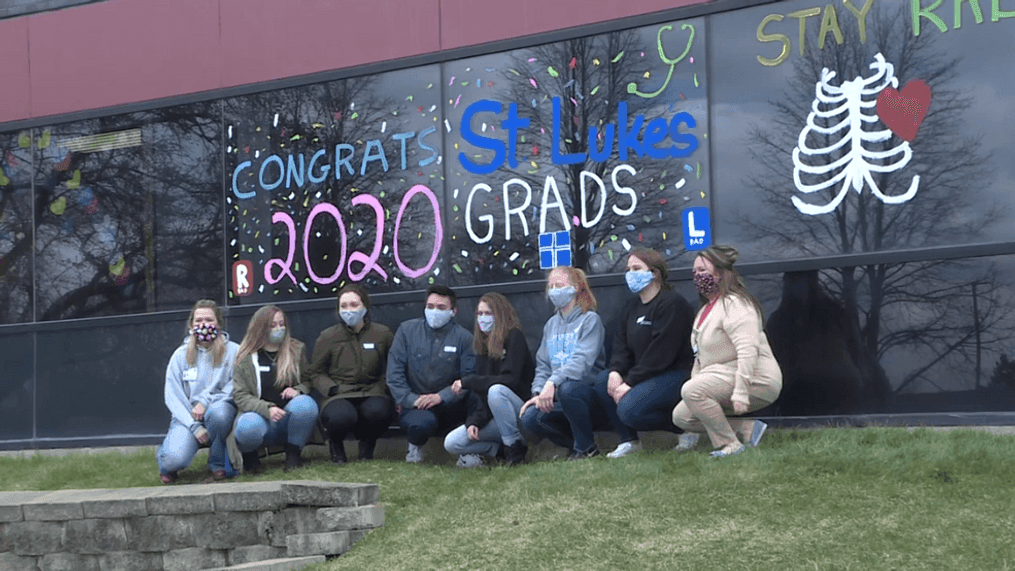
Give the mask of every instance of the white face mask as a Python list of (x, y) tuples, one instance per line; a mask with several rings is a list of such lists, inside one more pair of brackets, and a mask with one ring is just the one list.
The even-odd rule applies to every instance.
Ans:
[(275, 329), (271, 330), (268, 336), (268, 342), (272, 344), (280, 344), (284, 340), (286, 333), (286, 328), (282, 327), (283, 328)]
[(434, 309), (427, 308), (425, 311), (425, 317), (428, 324), (432, 329), (440, 329), (450, 322), (454, 315), (454, 311), (450, 309), (446, 310)]
[(635, 294), (640, 292), (652, 282), (654, 275), (652, 271), (645, 270), (637, 271), (626, 271), (625, 278), (630, 291)]
[(549, 290), (548, 295), (551, 302), (557, 309), (561, 309), (568, 305), (574, 298), (576, 294), (576, 287), (571, 286), (560, 288), (553, 288)]
[(489, 333), (494, 328), (495, 319), (493, 315), (479, 315), (475, 318), (481, 332), (485, 333)]
[(339, 313), (341, 318), (346, 325), (350, 327), (356, 327), (361, 323), (367, 311), (365, 307), (358, 310), (341, 310)]

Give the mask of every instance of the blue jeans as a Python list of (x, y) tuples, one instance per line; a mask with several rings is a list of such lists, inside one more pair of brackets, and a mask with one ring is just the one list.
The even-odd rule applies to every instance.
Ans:
[(406, 432), (408, 442), (417, 446), (423, 446), (429, 438), (437, 435), (442, 429), (447, 430), (455, 426), (463, 424), (467, 413), (467, 400), (464, 398), (450, 405), (442, 403), (426, 410), (420, 410), (415, 408), (403, 409), (399, 417), (399, 424)]
[(237, 421), (235, 436), (238, 448), (242, 452), (250, 452), (264, 446), (288, 444), (303, 447), (313, 431), (318, 415), (318, 405), (309, 395), (298, 395), (289, 401), (284, 408), (286, 415), (278, 422), (271, 422), (255, 412), (243, 412)]
[(680, 393), (683, 383), (688, 379), (688, 373), (684, 371), (669, 371), (641, 382), (630, 389), (617, 405), (607, 391), (609, 371), (603, 371), (595, 385), (596, 395), (622, 442), (637, 440), (637, 431), (663, 430), (677, 433), (684, 432), (672, 423), (672, 412), (681, 398)]
[(605, 412), (596, 397), (592, 379), (578, 381), (566, 380), (556, 388), (554, 407), (549, 413), (540, 412), (534, 405), (527, 409), (521, 420), (523, 427), (535, 436), (548, 438), (557, 445), (581, 453), (587, 453), (596, 447), (594, 434), (595, 422), (603, 419)]
[(444, 444), (446, 450), (453, 454), (477, 454), (494, 457), (501, 445), (509, 446), (523, 440), (518, 423), (518, 414), (524, 402), (509, 388), (500, 384), (494, 384), (488, 391), (487, 402), (494, 418), (484, 426), (480, 428), (477, 441), (469, 440), (466, 426), (462, 425), (452, 431), (446, 436)]
[[(230, 400), (222, 400), (213, 404), (206, 410), (202, 424), (209, 433), (210, 446), (208, 458), (208, 466), (211, 471), (226, 470), (226, 447), (225, 440), (231, 429), (236, 413), (236, 408)], [(157, 454), (157, 462), (161, 475), (182, 470), (189, 466), (199, 447), (199, 443), (193, 433), (185, 426), (174, 420)]]
[(519, 425), (519, 412), (524, 403), (513, 390), (502, 384), (495, 384), (489, 388), (487, 398), (488, 406), (493, 416), (493, 421), (489, 424), (496, 424), (500, 439), (503, 444), (509, 446), (516, 443), (524, 441)]
[(495, 456), (501, 444), (500, 435), (496, 423), (491, 421), (479, 430), (479, 440), (474, 441), (469, 439), (466, 426), (462, 425), (448, 433), (444, 442), (444, 447), (449, 453), (461, 455), (466, 454), (478, 454), (491, 457)]

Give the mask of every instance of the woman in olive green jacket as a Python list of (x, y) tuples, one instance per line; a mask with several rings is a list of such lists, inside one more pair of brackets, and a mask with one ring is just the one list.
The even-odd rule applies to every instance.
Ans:
[(242, 452), (244, 471), (256, 469), (259, 448), (274, 445), (284, 445), (286, 456), (286, 470), (292, 470), (301, 464), (300, 453), (313, 431), (318, 417), (318, 406), (310, 396), (310, 386), (300, 382), (307, 365), (304, 344), (291, 336), (286, 316), (280, 308), (269, 305), (259, 309), (252, 318), (237, 354), (237, 360), (233, 370), (233, 397), (239, 411), (233, 432), (237, 448)]
[(376, 441), (389, 426), (395, 411), (394, 402), (388, 394), (385, 381), (387, 356), (393, 340), (393, 334), (387, 326), (369, 320), (370, 301), (366, 290), (357, 284), (348, 284), (338, 294), (337, 307), (341, 321), (321, 333), (315, 344), (312, 363), (303, 378), (311, 382), (321, 410), (321, 423), (328, 435), (331, 458), (337, 465), (348, 462), (342, 441), (351, 430), (359, 442), (359, 460), (372, 459)]

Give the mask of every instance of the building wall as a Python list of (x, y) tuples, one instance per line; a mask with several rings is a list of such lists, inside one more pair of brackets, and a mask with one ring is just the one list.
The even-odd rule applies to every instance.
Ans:
[[(271, 302), (286, 308), (294, 335), (309, 343), (334, 320), (334, 295), (347, 280), (365, 284), (373, 298), (372, 317), (392, 327), (421, 314), (421, 299), (429, 283), (449, 283), (460, 295), (458, 322), (470, 328), (477, 298), (491, 289), (511, 297), (533, 351), (551, 309), (544, 296), (544, 256), (586, 269), (605, 323), (613, 328), (629, 295), (622, 272), (629, 251), (640, 244), (664, 253), (675, 289), (694, 302), (689, 265), (707, 237), (740, 249), (738, 267), (764, 306), (768, 336), (785, 373), (786, 386), (772, 414), (797, 422), (999, 423), (1015, 417), (1015, 225), (1010, 223), (1015, 159), (1009, 122), (1015, 103), (1004, 68), (1015, 21), (1009, 0), (977, 26), (972, 13), (961, 28), (947, 5), (913, 18), (911, 0), (869, 0), (858, 15), (854, 3), (816, 8), (807, 0), (772, 3), (732, 0), (601, 22), (608, 7), (555, 8), (535, 5), (506, 14), (443, 2), (429, 25), (397, 12), (335, 18), (311, 9), (266, 13), (252, 5), (186, 3), (187, 21), (146, 0), (118, 0), (1, 22), (0, 46), (14, 57), (1, 84), (8, 121), (0, 124), (0, 448), (159, 441), (169, 419), (161, 398), (165, 363), (183, 336), (187, 310), (196, 299), (211, 298), (228, 308), (228, 330), (238, 340), (256, 307)], [(847, 112), (856, 130), (885, 135), (875, 141), (845, 140), (838, 122)], [(835, 91), (863, 77), (869, 87), (847, 107)], [(867, 153), (845, 167), (833, 138)], [(563, 19), (557, 8), (590, 25), (542, 34)], [(916, 132), (906, 121), (905, 100), (927, 111)], [(866, 172), (870, 177), (842, 183), (842, 176)], [(101, 13), (94, 22), (65, 15)], [(355, 43), (331, 28), (358, 33)], [(480, 23), (503, 30), (489, 38)]]
[(113, 0), (0, 21), (0, 69), (4, 69), (4, 96), (0, 108), (0, 124), (244, 85), (432, 53), (695, 4), (701, 0), (643, 0), (635, 2), (609, 1), (605, 2), (525, 0), (508, 4), (491, 0), (334, 1), (314, 0), (176, 0)]

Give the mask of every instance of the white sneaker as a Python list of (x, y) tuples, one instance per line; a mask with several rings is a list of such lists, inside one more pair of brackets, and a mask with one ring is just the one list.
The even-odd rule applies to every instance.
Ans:
[(767, 424), (757, 419), (753, 424), (750, 436), (748, 441), (744, 442), (745, 446), (750, 448), (757, 447), (761, 439), (767, 428)]
[(408, 452), (406, 456), (406, 463), (422, 463), (424, 456), (424, 450), (422, 446), (418, 446), (410, 443), (408, 445)]
[(619, 458), (642, 450), (642, 446), (639, 440), (635, 440), (633, 441), (623, 442), (613, 451), (607, 454), (607, 458)]
[(483, 463), (480, 454), (460, 454), (456, 466), (459, 468), (474, 468), (482, 466)]
[(679, 435), (678, 445), (673, 449), (677, 452), (683, 452), (692, 450), (696, 448), (700, 438), (700, 434), (696, 433), (688, 433), (686, 432)]

